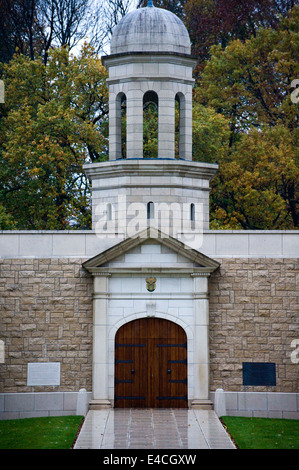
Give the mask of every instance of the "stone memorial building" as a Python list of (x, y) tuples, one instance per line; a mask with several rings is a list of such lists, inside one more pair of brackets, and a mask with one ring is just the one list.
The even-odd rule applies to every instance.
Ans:
[[(299, 239), (297, 231), (209, 231), (209, 200), (210, 182), (218, 170), (216, 165), (192, 160), (192, 106), (193, 72), (196, 62), (191, 52), (189, 35), (183, 23), (172, 12), (154, 7), (150, 1), (148, 6), (128, 13), (113, 31), (110, 54), (102, 59), (109, 73), (109, 161), (84, 165), (84, 170), (92, 185), (92, 231), (0, 231), (0, 417), (8, 418), (76, 413), (78, 390), (86, 389), (90, 408), (113, 407), (155, 408), (180, 407), (212, 408), (218, 388), (225, 392), (227, 415), (299, 418), (299, 398), (298, 255)], [(157, 127), (158, 150), (155, 158), (144, 158), (143, 111), (149, 105), (153, 106), (158, 114)], [(175, 115), (179, 114), (179, 133), (175, 131)], [(125, 122), (126, 136), (121, 132)]]

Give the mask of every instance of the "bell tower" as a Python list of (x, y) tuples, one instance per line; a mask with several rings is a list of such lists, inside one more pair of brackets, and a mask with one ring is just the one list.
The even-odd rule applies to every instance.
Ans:
[[(147, 7), (134, 10), (126, 15), (115, 28), (112, 34), (110, 55), (102, 58), (103, 63), (109, 72), (107, 83), (109, 90), (109, 161), (85, 165), (84, 169), (92, 184), (93, 229), (98, 233), (105, 228), (103, 224), (106, 214), (107, 218), (105, 229), (109, 238), (114, 230), (118, 237), (126, 238), (131, 235), (126, 228), (135, 224), (136, 231), (144, 229), (149, 223), (164, 232), (183, 241), (184, 234), (209, 229), (209, 182), (218, 169), (217, 165), (192, 161), (192, 93), (194, 82), (192, 74), (197, 61), (192, 57), (189, 34), (182, 21), (172, 13), (164, 9), (154, 7), (153, 2), (149, 1)], [(146, 138), (145, 131), (146, 123), (149, 128), (156, 125), (157, 151), (155, 155), (145, 153)], [(155, 121), (145, 123), (146, 117), (144, 110), (151, 104), (157, 113)], [(135, 218), (138, 212), (139, 221)]]
[[(208, 342), (209, 306), (208, 277), (220, 264), (200, 253), (204, 231), (209, 229), (209, 182), (217, 170), (217, 165), (192, 160), (192, 91), (194, 83), (192, 75), (196, 62), (191, 55), (189, 35), (182, 21), (169, 11), (154, 7), (150, 0), (148, 6), (128, 13), (114, 29), (111, 42), (111, 54), (101, 60), (109, 72), (109, 156), (106, 161), (85, 165), (84, 169), (92, 184), (93, 229), (101, 240), (95, 244), (101, 247), (101, 253), (83, 264), (94, 277), (93, 406), (139, 406), (142, 402), (148, 406), (172, 405), (174, 399), (193, 407), (210, 407), (209, 394), (209, 363)], [(166, 319), (180, 325), (187, 335), (187, 339), (172, 340), (172, 347), (183, 346), (182, 355), (177, 362), (186, 365), (175, 383), (184, 382), (183, 389), (163, 394), (158, 393), (158, 384), (171, 384), (161, 357), (148, 351), (144, 357), (146, 363), (162, 372), (161, 379), (153, 372), (149, 381), (132, 379), (135, 368), (124, 375), (124, 369), (118, 367), (123, 361), (114, 342), (116, 333), (124, 324), (144, 318), (158, 332), (161, 319)], [(126, 346), (143, 343), (140, 337), (134, 336), (124, 342)], [(123, 390), (119, 376), (123, 376), (131, 388)], [(155, 126), (155, 147), (148, 137)], [(153, 393), (153, 402), (143, 401), (148, 393)], [(139, 323), (134, 323), (130, 331), (139, 329)], [(141, 392), (138, 384), (150, 386)], [(177, 361), (167, 356), (169, 361)]]
[(114, 160), (122, 158), (121, 125), (121, 111), (122, 103), (126, 102), (127, 121), (126, 138), (127, 145), (126, 158), (143, 158), (143, 110), (148, 102), (152, 101), (158, 108), (158, 158), (175, 158), (175, 102), (179, 103), (179, 159), (192, 160), (192, 90), (194, 83), (192, 73), (196, 62), (190, 53), (190, 42), (187, 30), (182, 22), (174, 15), (166, 10), (155, 8), (150, 1), (148, 7), (137, 10), (126, 15), (115, 29), (111, 40), (111, 55), (103, 59), (103, 63), (109, 71), (108, 85), (109, 89), (109, 159)]

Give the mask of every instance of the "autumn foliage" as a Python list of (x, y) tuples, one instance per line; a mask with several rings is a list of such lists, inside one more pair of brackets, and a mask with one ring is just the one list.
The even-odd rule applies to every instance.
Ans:
[(90, 47), (84, 46), (79, 57), (70, 57), (67, 48), (53, 49), (47, 66), (39, 59), (33, 61), (22, 55), (18, 55), (3, 67), (3, 76), (6, 86), (6, 95), (5, 106), (1, 108), (0, 137), (1, 150), (0, 155), (0, 202), (13, 222), (13, 227), (24, 229), (47, 229), (90, 228), (90, 197), (88, 184), (82, 170), (82, 166), (85, 162), (103, 158), (107, 153), (107, 120), (108, 116), (106, 78), (108, 74)]
[[(299, 9), (295, 0), (189, 0), (180, 1), (158, 0), (156, 6), (169, 8), (185, 22), (192, 41), (192, 52), (198, 59), (193, 105), (193, 160), (219, 164), (219, 172), (212, 182), (210, 229), (298, 229), (299, 158), (298, 151), (298, 94), (295, 81), (299, 79), (298, 52)], [(86, 43), (78, 55), (72, 55), (67, 47), (54, 47), (39, 56), (36, 41), (33, 58), (29, 47), (17, 51), (12, 59), (0, 65), (0, 77), (5, 83), (5, 104), (0, 104), (0, 229), (62, 229), (91, 228), (90, 188), (82, 169), (83, 163), (105, 160), (108, 156), (108, 92), (106, 84), (107, 73), (94, 49)], [(153, 106), (144, 110), (144, 155), (151, 158), (157, 155), (157, 131), (158, 112)], [(139, 0), (138, 5), (143, 6), (144, 2)]]

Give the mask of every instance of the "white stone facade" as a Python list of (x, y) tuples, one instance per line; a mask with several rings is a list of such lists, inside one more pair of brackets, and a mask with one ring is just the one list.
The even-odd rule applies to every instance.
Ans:
[[(209, 181), (216, 173), (218, 166), (213, 164), (208, 164), (175, 160), (136, 160), (124, 159), (115, 161), (91, 164), (85, 166), (85, 171), (92, 184), (93, 227), (99, 234), (109, 203), (111, 207), (111, 219), (106, 231), (116, 232), (128, 236), (127, 230), (130, 220), (138, 216), (140, 220), (139, 232), (147, 226), (147, 204), (153, 202), (155, 206), (155, 222), (160, 230), (169, 233), (170, 224), (175, 230), (171, 232), (172, 236), (180, 237), (180, 233), (192, 231), (190, 212), (191, 204), (195, 206), (195, 220), (197, 233), (209, 228)], [(168, 215), (173, 219), (171, 223), (163, 216), (159, 223), (159, 211), (168, 210), (172, 213)]]
[[(105, 251), (124, 239), (121, 234), (119, 238), (109, 237), (104, 238), (98, 237), (95, 231), (19, 231), (0, 231), (1, 259), (32, 258), (80, 258), (87, 259), (95, 256), (99, 253)], [(203, 232), (202, 243), (196, 248), (208, 257), (219, 259), (225, 258), (230, 259), (238, 258), (242, 259), (265, 258), (281, 259), (285, 258), (298, 259), (299, 235), (298, 231), (273, 230), (255, 231), (210, 230)]]
[[(16, 305), (20, 306), (20, 299), (14, 297), (18, 291), (18, 271), (13, 269), (13, 262), (28, 264), (31, 258), (55, 260), (55, 265), (37, 263), (40, 270), (51, 269), (62, 275), (61, 283), (71, 298), (77, 274), (72, 278), (64, 277), (60, 263), (67, 265), (69, 258), (85, 260), (81, 269), (88, 278), (90, 289), (92, 285), (89, 274), (93, 277), (93, 313), (90, 305), (90, 327), (93, 331), (92, 340), (92, 401), (100, 406), (113, 406), (114, 400), (115, 335), (121, 326), (135, 319), (154, 317), (168, 320), (181, 326), (187, 335), (188, 393), (188, 405), (195, 407), (210, 406), (210, 362), (209, 341), (210, 321), (209, 276), (220, 267), (217, 259), (238, 258), (238, 266), (231, 277), (241, 275), (254, 258), (280, 259), (298, 259), (298, 231), (209, 231), (209, 202), (210, 180), (216, 173), (218, 166), (192, 161), (192, 71), (196, 63), (190, 54), (190, 40), (182, 22), (164, 9), (144, 8), (127, 15), (116, 29), (112, 41), (111, 55), (102, 60), (109, 71), (109, 130), (110, 134), (109, 161), (85, 165), (84, 169), (92, 185), (93, 230), (64, 232), (46, 231), (28, 231), (0, 232), (0, 254), (7, 264), (1, 273), (7, 276), (7, 285), (1, 284), (1, 289), (7, 289)], [(234, 414), (256, 410), (263, 413), (281, 410), (299, 412), (298, 394), (272, 394), (258, 395), (227, 391), (227, 408)], [(19, 412), (32, 410), (46, 412), (45, 407), (54, 412), (73, 410), (76, 395), (64, 397), (63, 393), (38, 396), (28, 394), (18, 406), (11, 394), (0, 394), (0, 412), (13, 412), (14, 405)], [(143, 159), (143, 113), (144, 97), (147, 92), (152, 92), (158, 105), (158, 159)], [(127, 119), (127, 159), (121, 159), (121, 102), (126, 97)], [(180, 121), (179, 158), (175, 159), (175, 100), (180, 101)], [(156, 289), (150, 293), (146, 287), (146, 278), (149, 274), (157, 279)], [(43, 306), (52, 301), (52, 282), (43, 294)], [(50, 310), (47, 317), (48, 321), (51, 315), (63, 322), (60, 312)], [(218, 295), (227, 298), (227, 287), (220, 286)], [(36, 275), (22, 267), (22, 277)], [(61, 404), (67, 397), (72, 399), (65, 410)], [(224, 302), (235, 302), (232, 282), (231, 297)], [(50, 404), (38, 403), (49, 397)], [(242, 301), (249, 302), (245, 290)], [(70, 350), (72, 358), (78, 353), (74, 350)], [(127, 228), (134, 228), (135, 233), (129, 233)], [(62, 336), (63, 325), (57, 328)], [(36, 324), (29, 324), (29, 328), (34, 329)], [(276, 292), (274, 283), (270, 292)], [(294, 308), (289, 306), (291, 316)], [(265, 316), (259, 320), (264, 324)], [(16, 284), (9, 284), (11, 278)], [(6, 340), (11, 340), (7, 332)]]
[(121, 99), (126, 98), (127, 116), (127, 158), (143, 158), (143, 109), (145, 92), (153, 92), (157, 95), (158, 109), (158, 157), (174, 159), (175, 155), (175, 100), (178, 99), (180, 104), (180, 123), (179, 156), (187, 160), (192, 160), (192, 92), (194, 81), (192, 74), (195, 63), (194, 59), (186, 57), (153, 54), (149, 55), (113, 56), (102, 59), (109, 72), (109, 77), (107, 81), (109, 88), (109, 159), (113, 160), (121, 158)]
[[(187, 356), (188, 370), (188, 398), (189, 406), (209, 403), (209, 363), (208, 332), (209, 318), (208, 277), (220, 265), (195, 251), (184, 247), (182, 243), (172, 239), (156, 239), (156, 229), (148, 229), (148, 237), (122, 242), (102, 255), (97, 256), (84, 264), (85, 268), (94, 276), (94, 348), (93, 365), (94, 401), (99, 405), (114, 404), (114, 394), (115, 334), (121, 326), (130, 321), (148, 317), (163, 318), (178, 324), (184, 329), (188, 340)], [(157, 278), (157, 289), (152, 293), (147, 292), (145, 279), (152, 272)]]
[(190, 54), (191, 46), (188, 32), (182, 21), (175, 15), (169, 11), (159, 8), (149, 7), (135, 10), (125, 15), (114, 30), (111, 42), (111, 54), (121, 53), (140, 52), (148, 51), (157, 52), (168, 52), (184, 54)]
[(107, 81), (109, 89), (109, 157), (111, 161), (122, 157), (121, 120), (121, 102), (126, 100), (126, 124), (127, 128), (126, 145), (126, 158), (143, 158), (143, 112), (145, 95), (149, 92), (155, 97), (155, 101), (158, 108), (158, 158), (175, 158), (175, 102), (179, 101), (179, 158), (192, 161), (192, 91), (194, 84), (192, 73), (197, 62), (191, 55), (190, 39), (184, 24), (177, 17), (167, 10), (152, 7), (135, 10), (124, 17), (114, 30), (111, 43), (111, 55), (102, 58), (103, 63), (110, 73)]
[[(116, 331), (128, 321), (149, 316), (161, 317), (177, 323), (185, 330), (188, 341), (188, 399), (190, 405), (202, 400), (207, 396), (213, 401), (214, 394), (209, 391), (209, 370), (210, 360), (207, 339), (211, 326), (209, 316), (209, 270), (195, 266), (195, 262), (190, 259), (189, 250), (182, 252), (166, 246), (167, 239), (141, 243), (133, 247), (127, 246), (134, 241), (123, 239), (121, 254), (115, 240), (101, 240), (92, 231), (78, 232), (0, 232), (1, 258), (6, 259), (23, 259), (25, 263), (34, 258), (52, 258), (60, 260), (64, 258), (97, 259), (96, 268), (89, 268), (94, 277), (93, 372), (93, 388), (92, 397), (105, 406), (113, 404), (114, 378), (114, 344)], [(298, 258), (299, 235), (297, 231), (209, 231), (204, 233), (202, 246), (198, 247), (201, 252), (213, 258), (239, 259), (244, 261), (244, 268), (256, 258), (275, 259)], [(262, 392), (230, 392), (225, 389), (228, 413), (238, 415), (280, 417), (298, 417), (296, 394), (289, 394)], [(3, 417), (13, 417), (38, 416), (39, 408), (27, 406), (23, 400), (26, 394), (20, 394), (19, 406), (10, 401), (10, 394), (3, 393), (0, 397), (0, 411)], [(43, 394), (51, 401), (40, 411), (43, 415), (52, 414), (60, 414), (61, 410), (56, 403), (58, 392)], [(149, 272), (157, 277), (157, 288), (152, 294), (145, 289), (145, 279)], [(115, 253), (107, 258), (107, 252), (115, 246)], [(73, 413), (65, 409), (63, 413)]]

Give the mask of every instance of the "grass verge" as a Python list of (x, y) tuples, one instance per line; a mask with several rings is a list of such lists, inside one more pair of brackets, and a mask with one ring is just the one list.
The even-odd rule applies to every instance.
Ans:
[(289, 419), (255, 418), (226, 416), (221, 418), (221, 419), (238, 448), (243, 449), (299, 449), (299, 420)]
[(70, 449), (72, 446), (83, 420), (83, 416), (62, 416), (60, 417), (48, 417), (6, 420), (0, 420), (0, 449)]

